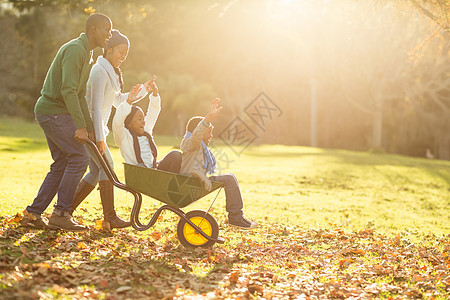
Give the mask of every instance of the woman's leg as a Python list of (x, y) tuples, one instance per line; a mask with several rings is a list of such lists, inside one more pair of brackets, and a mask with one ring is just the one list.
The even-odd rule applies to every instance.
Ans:
[[(109, 148), (107, 144), (106, 144), (105, 148), (105, 152), (103, 156), (103, 157), (106, 161), (106, 163), (110, 166), (113, 171), (114, 169), (114, 162)], [(106, 174), (105, 170), (101, 167), (100, 163), (98, 163), (99, 171), (98, 181), (104, 181), (109, 180), (108, 176)]]
[[(100, 196), (103, 209), (104, 219), (109, 225), (110, 228), (122, 228), (130, 226), (131, 222), (124, 220), (117, 215), (115, 210), (114, 201), (114, 187), (112, 183), (107, 176), (105, 170), (100, 167), (99, 178), (99, 182)], [(111, 168), (112, 169), (114, 168), (114, 164), (111, 153), (107, 144), (105, 150), (104, 158)]]
[(71, 210), (72, 215), (76, 209), (92, 191), (98, 183), (100, 170), (99, 165), (96, 159), (94, 161), (95, 155), (90, 147), (86, 146), (88, 152), (90, 157), (89, 164), (89, 173), (85, 175), (78, 185), (75, 194)]

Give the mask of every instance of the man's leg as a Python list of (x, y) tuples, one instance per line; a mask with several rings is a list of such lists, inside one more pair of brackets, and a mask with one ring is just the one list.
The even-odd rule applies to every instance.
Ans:
[(58, 188), (58, 198), (54, 208), (56, 210), (70, 213), (76, 188), (86, 170), (89, 160), (89, 156), (84, 146), (74, 139), (74, 135), (77, 128), (72, 118), (69, 114), (63, 114), (59, 115), (55, 115), (53, 133), (52, 139), (62, 151), (66, 153), (66, 167)]
[(47, 227), (48, 223), (47, 219), (41, 216), (44, 211), (45, 211), (52, 201), (57, 192), (62, 176), (63, 176), (66, 164), (66, 154), (58, 148), (56, 144), (50, 139), (46, 132), (50, 129), (50, 121), (48, 116), (43, 115), (38, 118), (36, 118), (42, 122), (40, 124), (45, 133), (51, 155), (54, 161), (50, 166), (50, 170), (46, 176), (39, 190), (37, 195), (32, 204), (28, 206), (24, 212), (24, 216), (21, 222), (23, 225), (30, 226), (41, 229)]
[(43, 182), (33, 203), (26, 208), (28, 212), (40, 215), (45, 211), (52, 201), (56, 194), (62, 177), (66, 166), (66, 157), (65, 153), (61, 151), (47, 135), (46, 136), (48, 145), (54, 162), (51, 164), (50, 169)]
[[(59, 115), (37, 115), (37, 119), (44, 131), (48, 140), (49, 147), (55, 162), (46, 178), (35, 202), (41, 204), (36, 206), (36, 212), (44, 209), (51, 201), (55, 194), (55, 189), (58, 197), (53, 214), (50, 218), (48, 226), (55, 229), (60, 229), (72, 231), (80, 231), (85, 230), (85, 227), (79, 225), (72, 220), (70, 212), (71, 207), (74, 197), (75, 190), (81, 178), (87, 167), (89, 159), (85, 147), (74, 139), (74, 135), (77, 128), (72, 118), (69, 114), (61, 114)], [(65, 164), (61, 163), (64, 159)]]

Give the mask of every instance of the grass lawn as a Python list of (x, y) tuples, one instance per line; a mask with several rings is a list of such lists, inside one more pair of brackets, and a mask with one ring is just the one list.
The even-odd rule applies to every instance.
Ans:
[[(226, 243), (209, 250), (184, 250), (175, 237), (177, 217), (166, 211), (153, 228), (143, 233), (128, 229), (105, 233), (95, 229), (96, 221), (103, 218), (98, 191), (91, 193), (75, 214), (93, 228), (91, 232), (80, 234), (31, 231), (17, 226), (13, 216), (32, 202), (52, 161), (42, 132), (38, 125), (11, 118), (0, 118), (0, 184), (2, 191), (0, 214), (2, 222), (0, 291), (20, 298), (20, 291), (27, 288), (40, 297), (73, 297), (87, 292), (88, 298), (110, 296), (135, 298), (148, 297), (199, 295), (212, 298), (243, 297), (287, 298), (303, 294), (310, 297), (342, 297), (361, 296), (385, 298), (402, 297), (447, 298), (450, 284), (448, 255), (450, 251), (450, 162), (392, 155), (294, 146), (262, 145), (249, 147), (239, 156), (223, 145), (214, 149), (228, 155), (228, 161), (219, 161), (223, 173), (232, 172), (238, 177), (244, 200), (244, 213), (261, 224), (257, 230), (245, 234), (227, 227), (224, 192), (220, 194), (212, 210)], [(116, 189), (116, 205), (119, 215), (128, 217), (134, 200), (131, 194)], [(74, 269), (78, 275), (68, 280), (44, 280), (38, 283), (34, 277), (42, 273), (65, 275), (66, 269)], [(180, 139), (168, 137), (155, 137), (161, 157), (179, 143)], [(149, 219), (161, 202), (145, 197), (140, 221)], [(122, 161), (118, 149), (111, 146), (118, 178), (124, 182)], [(184, 209), (208, 209), (214, 193)], [(415, 260), (414, 267), (399, 268), (407, 258)], [(95, 279), (82, 281), (91, 266)], [(116, 274), (119, 265), (125, 273)], [(144, 282), (142, 278), (151, 279), (151, 284)], [(419, 251), (432, 251), (425, 256)], [(443, 279), (435, 281), (432, 276)]]

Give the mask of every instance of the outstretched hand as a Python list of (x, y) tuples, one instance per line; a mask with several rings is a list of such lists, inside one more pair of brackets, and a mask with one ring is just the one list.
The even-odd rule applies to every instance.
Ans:
[(146, 88), (147, 92), (149, 92), (153, 91), (153, 96), (157, 96), (158, 92), (158, 88), (156, 84), (157, 75), (153, 75), (153, 78), (144, 83), (144, 87)]
[(140, 84), (136, 84), (138, 85), (133, 86), (129, 93), (127, 100), (128, 103), (131, 104), (139, 99), (138, 95), (140, 91), (144, 88), (144, 86)]
[(222, 101), (218, 98), (216, 98), (212, 103), (209, 111), (205, 117), (205, 122), (209, 123), (213, 121), (217, 118), (217, 116), (223, 108), (221, 105), (219, 108), (219, 102)]

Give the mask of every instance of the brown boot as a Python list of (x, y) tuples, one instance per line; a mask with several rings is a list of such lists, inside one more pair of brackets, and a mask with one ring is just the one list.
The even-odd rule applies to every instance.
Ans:
[(71, 209), (71, 213), (72, 215), (75, 210), (81, 203), (91, 192), (91, 191), (96, 187), (91, 185), (86, 181), (82, 179), (78, 185), (75, 194), (73, 202)]
[(103, 207), (104, 220), (103, 224), (104, 224), (103, 228), (108, 230), (114, 228), (124, 228), (130, 226), (131, 222), (126, 221), (117, 216), (114, 207), (114, 193), (113, 184), (108, 180), (104, 181), (100, 181), (99, 184), (101, 202)]

